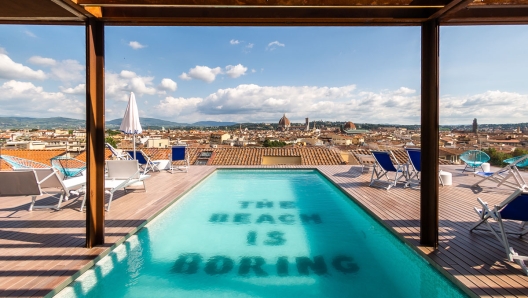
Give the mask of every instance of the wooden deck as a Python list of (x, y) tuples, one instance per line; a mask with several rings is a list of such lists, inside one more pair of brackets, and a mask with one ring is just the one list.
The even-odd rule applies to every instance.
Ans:
[[(84, 249), (85, 213), (79, 212), (80, 200), (67, 201), (59, 211), (47, 209), (28, 212), (30, 198), (1, 198), (0, 203), (0, 297), (6, 297), (51, 295), (53, 290), (62, 287), (92, 265), (94, 261), (101, 257), (165, 208), (178, 197), (215, 170), (216, 167), (196, 166), (190, 168), (189, 173), (157, 173), (146, 182), (148, 191), (116, 192), (111, 211), (106, 213), (106, 246), (92, 249)], [(468, 187), (477, 180), (472, 174), (462, 173), (460, 167), (444, 165), (443, 169), (453, 173), (453, 185), (440, 188), (440, 248), (434, 251), (426, 247), (419, 247), (419, 190), (397, 187), (390, 190), (369, 187), (370, 174), (361, 174), (360, 167), (340, 166), (316, 166), (321, 172), (367, 208), (387, 226), (398, 232), (401, 238), (405, 239), (434, 261), (434, 265), (445, 270), (453, 281), (466, 287), (472, 294), (482, 296), (528, 296), (528, 279), (516, 264), (507, 262), (502, 247), (491, 233), (481, 232), (469, 233), (469, 227), (476, 222), (477, 218), (472, 209), (477, 205), (476, 197), (480, 197), (492, 205), (500, 202), (512, 192), (508, 187), (495, 188), (491, 183), (484, 183), (481, 189), (475, 190)], [(528, 240), (509, 237), (510, 243), (520, 254), (528, 255)], [(56, 202), (54, 198), (41, 198), (37, 203)]]

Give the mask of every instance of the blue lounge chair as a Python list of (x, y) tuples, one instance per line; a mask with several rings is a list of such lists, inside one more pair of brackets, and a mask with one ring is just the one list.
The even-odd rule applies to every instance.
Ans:
[(128, 150), (130, 151), (126, 151), (131, 158), (132, 159), (134, 159), (134, 156), (137, 161), (142, 168), (144, 173), (142, 174), (146, 174), (150, 171), (159, 171), (159, 168), (157, 167), (157, 163), (152, 161), (149, 156), (145, 154), (142, 150), (135, 150), (135, 155), (133, 150)]
[(522, 167), (528, 164), (528, 155), (521, 156), (508, 159), (503, 161), (509, 163), (507, 166), (495, 172), (475, 172), (474, 174), (478, 176), (483, 178), (471, 186), (474, 187), (478, 187), (480, 183), (489, 180), (498, 183), (497, 186), (498, 187), (502, 185), (515, 189), (528, 189), (528, 185), (522, 176), (517, 167)]
[[(417, 148), (405, 148), (408, 156), (407, 175), (407, 182), (404, 187), (410, 187), (413, 178), (414, 179), (418, 180), (418, 184), (420, 182), (421, 166), (421, 149)], [(439, 171), (439, 182), (443, 187), (444, 184)]]
[[(471, 232), (474, 230), (484, 230), (492, 232), (503, 246), (508, 259), (512, 262), (516, 262), (528, 276), (528, 269), (524, 262), (528, 260), (528, 256), (521, 256), (517, 254), (513, 248), (509, 246), (507, 234), (513, 234), (521, 237), (528, 233), (528, 229), (521, 230), (517, 232), (506, 231), (503, 220), (511, 220), (522, 221), (521, 229), (524, 225), (524, 222), (528, 221), (528, 192), (518, 189), (504, 201), (490, 209), (487, 203), (478, 198), (477, 200), (481, 205), (483, 209), (474, 208), (480, 219), (470, 230)], [(492, 218), (497, 222), (499, 227), (498, 231), (490, 224), (489, 219)], [(478, 227), (483, 224), (486, 224), (487, 229), (479, 229)]]
[[(189, 167), (189, 159), (187, 149), (187, 147), (182, 145), (175, 145), (177, 146), (172, 146), (171, 153), (169, 158), (170, 166), (170, 170), (172, 174), (174, 170), (174, 169), (178, 169), (184, 171), (182, 172), (187, 172)], [(175, 166), (174, 162), (178, 163)]]
[[(389, 190), (393, 186), (397, 184), (401, 178), (406, 178), (405, 166), (399, 164), (394, 156), (392, 152), (382, 151), (371, 151), (371, 152), (377, 162), (374, 164), (373, 171), (371, 177), (371, 181), (369, 186), (373, 186), (374, 182), (381, 181), (386, 181), (390, 183), (386, 189)], [(391, 172), (396, 173), (393, 179), (389, 178), (388, 173)], [(396, 161), (396, 165), (394, 164), (392, 160)]]
[(489, 155), (482, 151), (478, 150), (469, 150), (464, 152), (460, 155), (460, 159), (466, 163), (466, 165), (463, 171), (463, 173), (466, 169), (468, 167), (472, 168), (475, 173), (476, 169), (476, 168), (481, 167), (482, 171), (484, 171), (483, 167), (482, 169), (482, 164), (488, 162), (490, 159)]

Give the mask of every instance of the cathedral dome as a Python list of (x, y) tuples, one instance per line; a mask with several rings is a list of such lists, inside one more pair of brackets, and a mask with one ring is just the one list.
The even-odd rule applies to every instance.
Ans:
[(286, 117), (285, 113), (282, 118), (279, 121), (278, 125), (281, 127), (290, 127), (290, 120)]
[(345, 123), (344, 128), (343, 126), (344, 130), (356, 130), (356, 128), (355, 124), (349, 121), (350, 122)]

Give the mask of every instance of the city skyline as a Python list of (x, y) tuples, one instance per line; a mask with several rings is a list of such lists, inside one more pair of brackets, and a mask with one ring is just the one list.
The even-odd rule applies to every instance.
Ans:
[[(108, 27), (106, 31), (106, 120), (122, 117), (130, 91), (136, 92), (141, 116), (186, 123), (201, 121), (276, 122), (285, 112), (292, 122), (303, 122), (305, 118), (359, 123), (420, 124), (420, 27), (360, 28), (343, 27), (279, 28), (232, 27)], [(523, 123), (527, 109), (523, 103), (528, 99), (528, 86), (523, 83), (528, 74), (528, 61), (521, 59), (528, 48), (528, 26), (481, 26), (477, 27), (441, 27), (441, 98), (440, 123), (444, 125), (461, 125), (477, 117), (480, 123)], [(0, 116), (55, 117), (84, 118), (84, 26), (27, 26), (1, 25), (0, 30)]]

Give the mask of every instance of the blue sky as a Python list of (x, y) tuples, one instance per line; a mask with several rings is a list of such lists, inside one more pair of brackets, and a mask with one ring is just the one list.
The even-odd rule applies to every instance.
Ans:
[[(126, 101), (131, 91), (135, 92), (141, 116), (190, 123), (203, 120), (246, 122), (277, 122), (284, 112), (291, 120), (302, 122), (303, 118), (376, 123), (418, 124), (420, 120), (420, 27), (121, 27), (107, 26), (106, 31), (106, 116), (109, 120), (121, 117), (126, 107)], [(441, 124), (468, 124), (476, 117), (480, 123), (507, 123), (526, 122), (528, 86), (525, 82), (528, 77), (528, 26), (441, 27)], [(85, 111), (84, 26), (34, 26), (0, 25), (0, 115), (39, 117), (62, 116), (83, 119)]]

